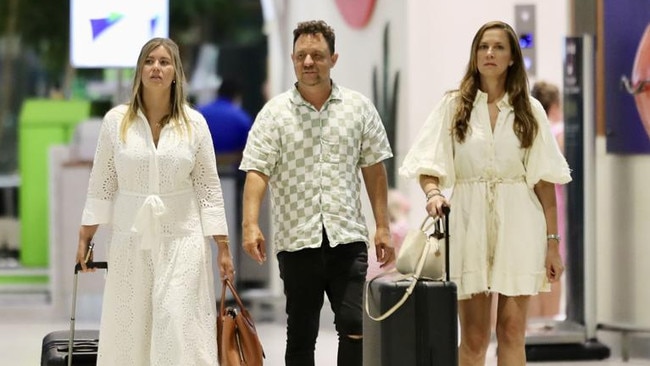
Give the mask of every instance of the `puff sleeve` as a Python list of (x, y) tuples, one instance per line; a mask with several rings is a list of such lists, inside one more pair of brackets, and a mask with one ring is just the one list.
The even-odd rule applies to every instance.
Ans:
[(447, 93), (433, 110), (425, 121), (414, 144), (408, 152), (399, 170), (400, 175), (409, 178), (416, 178), (421, 175), (438, 176), (440, 188), (445, 189), (451, 188), (455, 182), (455, 173), (453, 143), (451, 131), (451, 124), (457, 100), (456, 93)]
[(551, 131), (550, 125), (543, 108), (539, 102), (531, 97), (531, 105), (534, 116), (538, 122), (539, 129), (531, 147), (527, 153), (524, 161), (526, 169), (526, 183), (531, 188), (541, 180), (557, 184), (564, 184), (571, 181), (570, 170), (565, 158), (562, 154), (556, 141)]

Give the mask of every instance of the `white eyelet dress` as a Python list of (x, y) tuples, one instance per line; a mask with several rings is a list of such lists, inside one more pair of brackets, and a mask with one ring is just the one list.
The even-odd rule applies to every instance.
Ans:
[(127, 108), (123, 105), (114, 108), (105, 115), (102, 125), (82, 220), (82, 225), (111, 224), (111, 237), (108, 253), (108, 270), (101, 320), (98, 365), (207, 365), (216, 366), (216, 304), (210, 245), (206, 237), (214, 235), (227, 235), (226, 219), (211, 137), (205, 121), (199, 113), (187, 107), (191, 129), (180, 131), (170, 124), (163, 127), (157, 148), (153, 143), (151, 131), (144, 115), (140, 112), (122, 142), (119, 136), (121, 123)]

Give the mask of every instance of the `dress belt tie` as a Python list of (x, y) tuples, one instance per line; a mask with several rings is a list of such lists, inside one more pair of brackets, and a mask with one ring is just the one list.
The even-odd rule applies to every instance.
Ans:
[(160, 243), (162, 236), (160, 225), (160, 217), (165, 214), (166, 208), (164, 203), (160, 197), (172, 197), (184, 195), (192, 195), (194, 191), (190, 188), (187, 188), (167, 193), (147, 194), (132, 191), (120, 190), (121, 195), (136, 197), (144, 197), (144, 200), (135, 216), (131, 231), (141, 235), (141, 239), (140, 250), (151, 250)]
[(501, 220), (498, 210), (496, 210), (496, 203), (498, 200), (498, 186), (501, 184), (509, 184), (524, 183), (525, 179), (523, 176), (506, 178), (498, 177), (489, 176), (485, 177), (477, 177), (464, 179), (460, 179), (457, 183), (462, 184), (476, 183), (485, 184), (486, 187), (488, 216), (487, 229), (488, 240), (487, 257), (489, 265), (488, 278), (490, 284), (492, 280), (492, 268), (494, 264), (494, 256), (496, 248), (496, 244), (499, 224)]
[(137, 213), (131, 231), (142, 234), (141, 245), (141, 250), (151, 250), (153, 246), (160, 242), (161, 236), (159, 226), (160, 226), (160, 222), (159, 218), (165, 213), (166, 208), (159, 195), (148, 195)]

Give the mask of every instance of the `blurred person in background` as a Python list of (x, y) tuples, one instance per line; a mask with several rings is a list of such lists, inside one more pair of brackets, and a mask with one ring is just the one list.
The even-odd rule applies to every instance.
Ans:
[(224, 78), (218, 90), (216, 101), (202, 106), (198, 108), (205, 118), (208, 124), (213, 141), (215, 153), (217, 154), (217, 163), (221, 167), (226, 167), (231, 168), (234, 164), (234, 169), (239, 164), (253, 120), (251, 116), (241, 107), (243, 96), (240, 85), (235, 79), (229, 78)]
[(107, 274), (102, 311), (97, 365), (196, 365), (217, 366), (216, 329), (216, 303), (210, 243), (206, 238), (212, 236), (218, 248), (217, 263), (221, 276), (233, 279), (234, 269), (228, 243), (228, 234), (224, 206), (211, 137), (204, 117), (187, 104), (185, 88), (186, 81), (177, 45), (171, 39), (155, 38), (143, 45), (138, 59), (130, 103), (113, 108), (104, 115), (90, 179), (86, 202), (83, 212), (76, 259), (84, 271), (91, 271), (86, 265), (88, 247), (100, 224), (110, 224), (112, 232), (108, 252), (109, 270)]
[[(563, 113), (561, 99), (561, 94), (557, 86), (545, 81), (538, 81), (533, 86), (531, 92), (531, 96), (535, 98), (540, 102), (546, 113), (551, 127), (551, 130), (562, 152), (564, 153), (564, 126)], [(565, 312), (560, 308), (561, 304), (562, 292), (562, 281), (552, 283), (550, 292), (539, 293), (538, 295), (531, 297), (528, 314), (529, 318), (562, 318)], [(557, 212), (558, 234), (566, 239), (566, 220), (565, 216), (566, 208), (566, 204), (565, 189), (564, 185), (556, 184), (555, 188), (557, 200)], [(560, 241), (560, 254), (565, 262), (566, 260), (566, 240)]]

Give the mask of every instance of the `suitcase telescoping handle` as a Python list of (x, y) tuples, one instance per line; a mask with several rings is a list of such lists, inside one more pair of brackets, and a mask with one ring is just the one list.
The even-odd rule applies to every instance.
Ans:
[(446, 282), (450, 282), (450, 254), (449, 241), (450, 233), (449, 222), (450, 206), (443, 206), (442, 209), (444, 216), (445, 223), (444, 224), (444, 230), (445, 252), (445, 278)]
[[(72, 365), (73, 350), (75, 334), (76, 301), (77, 301), (78, 274), (81, 270), (81, 264), (76, 262), (74, 269), (73, 292), (72, 307), (71, 311), (69, 339), (68, 344), (68, 366)], [(108, 266), (107, 262), (95, 262), (91, 261), (86, 263), (87, 268), (92, 268), (103, 269), (108, 270)]]

